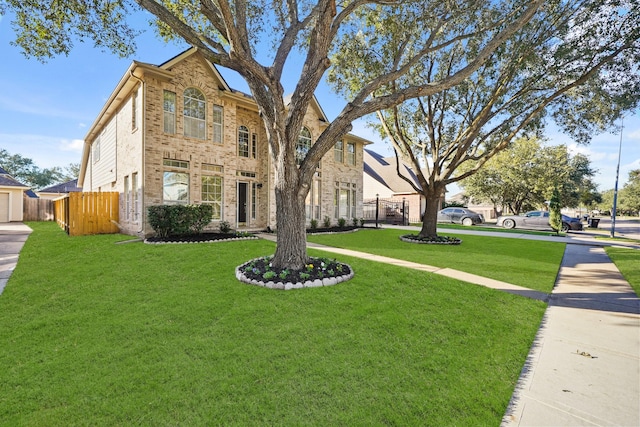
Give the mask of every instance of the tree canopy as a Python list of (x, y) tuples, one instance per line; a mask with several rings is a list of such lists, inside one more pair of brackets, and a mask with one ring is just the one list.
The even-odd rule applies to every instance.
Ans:
[[(268, 137), (275, 173), (276, 218), (278, 230), (278, 244), (273, 260), (274, 266), (298, 269), (307, 261), (304, 202), (318, 162), (342, 135), (350, 131), (352, 121), (376, 111), (386, 109), (412, 98), (431, 95), (461, 83), (492, 57), (492, 53), (535, 16), (541, 6), (547, 3), (541, 0), (525, 1), (511, 0), (476, 2), (405, 0), (324, 0), (250, 1), (122, 0), (87, 2), (80, 0), (68, 0), (44, 3), (33, 0), (0, 0), (0, 11), (12, 11), (15, 15), (16, 42), (26, 54), (42, 58), (68, 52), (76, 39), (92, 40), (97, 45), (127, 56), (132, 52), (136, 30), (126, 21), (131, 11), (140, 8), (152, 14), (159, 31), (166, 38), (179, 38), (195, 48), (210, 61), (236, 71), (245, 79), (258, 106)], [(296, 161), (295, 148), (305, 115), (318, 84), (332, 64), (331, 53), (352, 45), (356, 51), (363, 36), (383, 59), (374, 72), (367, 75), (361, 88), (352, 92), (342, 110), (318, 137), (300, 165)], [(468, 53), (465, 61), (449, 74), (432, 81), (417, 84), (401, 78), (416, 71), (426, 59), (440, 52), (462, 48)], [(282, 83), (286, 64), (294, 49), (299, 49), (304, 59), (302, 69), (297, 76), (285, 76), (298, 82), (286, 105)], [(387, 26), (395, 28), (405, 42), (388, 44), (384, 37), (370, 39)], [(402, 54), (387, 62), (387, 50), (398, 48)]]
[(499, 153), (485, 164), (483, 168), (461, 182), (468, 196), (479, 202), (491, 202), (496, 210), (505, 207), (514, 214), (519, 214), (524, 210), (544, 208), (556, 190), (561, 207), (578, 207), (582, 201), (581, 197), (584, 190), (593, 187), (589, 183), (595, 172), (590, 166), (589, 159), (580, 153), (571, 157), (565, 145), (545, 146), (537, 139), (518, 138), (510, 148)]
[[(615, 120), (625, 111), (637, 108), (640, 97), (640, 74), (638, 70), (640, 56), (640, 4), (629, 1), (550, 1), (519, 31), (494, 50), (488, 59), (461, 83), (432, 94), (423, 94), (378, 112), (379, 124), (375, 125), (392, 144), (398, 156), (413, 166), (421, 186), (414, 188), (428, 199), (421, 236), (435, 235), (437, 202), (446, 185), (463, 180), (480, 170), (489, 159), (508, 147), (516, 137), (541, 135), (550, 118), (579, 142), (587, 142), (592, 134), (615, 126)], [(375, 77), (384, 73), (388, 64), (401, 63), (418, 48), (411, 38), (405, 40), (403, 24), (387, 20), (382, 13), (374, 19), (378, 27), (358, 32), (354, 42), (338, 46), (330, 79), (335, 88), (345, 94), (356, 93)], [(492, 33), (485, 29), (474, 28), (470, 37), (452, 42), (447, 48), (431, 52), (412, 70), (376, 90), (371, 96), (385, 97), (401, 86), (419, 86), (445, 80), (469, 64)], [(454, 16), (452, 21), (469, 19), (468, 14)], [(487, 5), (482, 5), (481, 9), (488, 13)], [(487, 16), (480, 14), (477, 23)], [(420, 33), (419, 25), (412, 31)]]
[(63, 168), (58, 166), (50, 168), (41, 168), (36, 165), (32, 159), (23, 156), (19, 154), (12, 154), (4, 149), (0, 149), (0, 165), (13, 177), (17, 180), (35, 189), (41, 189), (51, 185), (71, 180), (78, 177), (79, 165), (73, 163)]

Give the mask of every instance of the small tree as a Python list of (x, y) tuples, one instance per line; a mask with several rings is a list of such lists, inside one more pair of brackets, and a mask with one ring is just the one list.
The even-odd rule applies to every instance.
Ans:
[(550, 206), (550, 215), (549, 220), (551, 227), (555, 230), (557, 235), (562, 228), (561, 204), (559, 192), (557, 188), (554, 188), (552, 197), (551, 198), (549, 206)]

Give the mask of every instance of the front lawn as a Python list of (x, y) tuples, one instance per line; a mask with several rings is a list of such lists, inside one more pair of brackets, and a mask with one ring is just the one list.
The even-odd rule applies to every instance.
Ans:
[(280, 292), (239, 283), (234, 277), (234, 267), (251, 258), (273, 253), (274, 243), (262, 241), (177, 245), (114, 244), (129, 236), (109, 235), (68, 238), (54, 223), (32, 223), (34, 231), (26, 242), (16, 269), (0, 300), (0, 424), (9, 426), (90, 425), (499, 425), (545, 310), (541, 302), (472, 285), (436, 275), (345, 257), (339, 259), (355, 268), (355, 279), (337, 286)]
[(453, 232), (448, 235), (460, 238), (464, 243), (454, 246), (405, 243), (399, 239), (400, 235), (407, 234), (407, 230), (393, 229), (364, 229), (355, 233), (309, 236), (308, 240), (312, 242), (400, 259), (443, 268), (451, 268), (544, 292), (552, 292), (565, 248), (564, 243), (457, 234)]
[(616, 265), (625, 278), (630, 284), (636, 293), (636, 294), (640, 296), (640, 250), (628, 248), (614, 247), (606, 247), (605, 249), (607, 254)]

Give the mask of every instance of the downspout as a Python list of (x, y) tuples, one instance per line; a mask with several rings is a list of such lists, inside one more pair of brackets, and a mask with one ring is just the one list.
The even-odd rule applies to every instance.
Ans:
[(145, 218), (144, 201), (146, 178), (145, 168), (146, 162), (145, 154), (146, 152), (146, 86), (143, 80), (133, 74), (133, 70), (130, 70), (130, 76), (140, 82), (142, 92), (140, 114), (140, 127), (142, 143), (141, 144), (141, 166), (140, 177), (138, 185), (140, 185), (141, 189), (139, 204), (141, 210), (140, 215), (140, 227), (136, 234), (144, 233), (145, 225)]

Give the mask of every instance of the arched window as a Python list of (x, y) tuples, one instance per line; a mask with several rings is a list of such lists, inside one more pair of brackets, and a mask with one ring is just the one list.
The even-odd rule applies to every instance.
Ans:
[(306, 156), (312, 145), (311, 140), (311, 134), (309, 130), (305, 127), (303, 127), (300, 133), (297, 145), (296, 146), (296, 161), (299, 166)]
[(249, 129), (245, 126), (240, 126), (238, 130), (238, 156), (243, 157), (249, 157)]
[(206, 139), (206, 101), (202, 92), (195, 88), (187, 88), (184, 92), (183, 96), (184, 100), (184, 109), (183, 113), (184, 117), (184, 136), (202, 139)]

